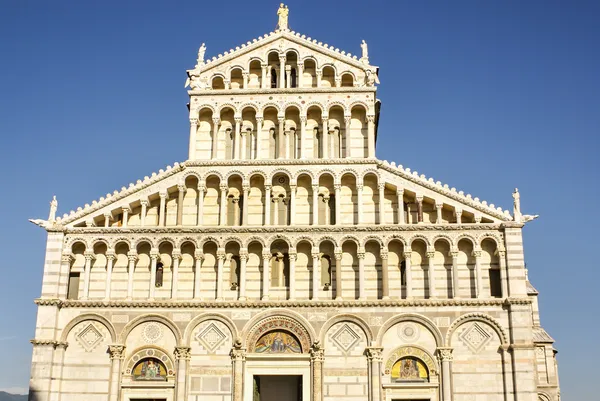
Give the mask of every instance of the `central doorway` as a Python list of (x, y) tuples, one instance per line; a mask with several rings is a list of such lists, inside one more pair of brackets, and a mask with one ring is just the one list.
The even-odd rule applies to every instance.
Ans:
[(253, 375), (253, 401), (302, 401), (302, 375)]

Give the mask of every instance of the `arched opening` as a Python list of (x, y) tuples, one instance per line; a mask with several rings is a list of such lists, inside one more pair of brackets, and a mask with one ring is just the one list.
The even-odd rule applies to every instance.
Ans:
[(132, 371), (132, 377), (133, 381), (167, 381), (167, 369), (163, 363), (159, 359), (155, 358), (145, 358), (138, 362), (134, 367)]
[(212, 80), (212, 84), (211, 86), (213, 90), (223, 90), (225, 89), (225, 85), (223, 77), (219, 76), (215, 76)]
[(248, 88), (255, 89), (262, 87), (262, 68), (260, 60), (252, 60), (249, 65)]
[(290, 177), (283, 173), (275, 175), (272, 180), (271, 218), (271, 225), (289, 225), (290, 221)]
[(279, 240), (272, 243), (270, 248), (270, 252), (272, 256), (270, 260), (270, 285), (274, 294), (279, 293), (280, 297), (285, 299), (287, 295), (286, 291), (289, 287), (290, 278), (289, 273), (289, 249), (288, 245), (285, 241)]
[(322, 174), (319, 178), (319, 189), (318, 198), (319, 202), (318, 211), (318, 225), (332, 225), (336, 224), (335, 217), (336, 216), (335, 209), (335, 201), (334, 178), (329, 174)]
[(326, 298), (335, 299), (336, 295), (335, 290), (335, 279), (333, 274), (335, 257), (335, 245), (330, 241), (324, 241), (319, 244), (319, 258), (320, 266), (318, 266), (320, 275), (318, 292), (322, 292)]
[(309, 58), (304, 60), (304, 67), (302, 81), (302, 87), (308, 88), (309, 87), (317, 87), (316, 67), (316, 63), (314, 59)]
[(280, 68), (279, 53), (274, 51), (273, 51), (268, 54), (267, 62), (268, 64), (268, 79), (270, 83), (270, 88), (280, 88), (279, 82), (280, 78), (279, 74), (280, 72)]
[(407, 383), (412, 383), (429, 382), (429, 371), (425, 363), (421, 360), (415, 357), (408, 356), (400, 359), (392, 366), (391, 375), (392, 382)]
[(354, 85), (354, 78), (352, 74), (348, 73), (343, 73), (341, 79), (341, 86), (344, 87), (353, 87)]
[(306, 138), (302, 139), (306, 141), (304, 148), (307, 155), (312, 155), (312, 158), (322, 158), (322, 131), (321, 127), (322, 119), (322, 110), (317, 106), (310, 106), (307, 111), (306, 134)]
[(335, 86), (335, 71), (333, 67), (331, 66), (325, 66), (322, 68), (322, 72), (321, 87), (330, 88)]
[(240, 68), (235, 68), (231, 70), (230, 83), (230, 88), (233, 89), (242, 89), (243, 85), (243, 76), (242, 69)]

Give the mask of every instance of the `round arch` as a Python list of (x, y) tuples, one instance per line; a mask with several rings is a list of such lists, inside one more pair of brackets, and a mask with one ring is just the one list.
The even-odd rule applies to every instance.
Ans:
[(234, 342), (239, 336), (238, 331), (234, 323), (227, 316), (217, 313), (211, 312), (207, 312), (197, 316), (189, 322), (185, 329), (183, 339), (184, 343), (189, 345), (191, 342), (191, 336), (194, 329), (201, 323), (208, 320), (216, 320), (222, 323), (227, 326), (231, 333)]
[(104, 317), (98, 314), (92, 313), (85, 313), (87, 314), (80, 315), (71, 320), (63, 329), (61, 335), (61, 342), (66, 342), (68, 335), (75, 326), (80, 323), (87, 321), (94, 321), (99, 323), (103, 325), (108, 330), (111, 337), (111, 342), (116, 342), (117, 338), (116, 331), (113, 325)]
[(492, 327), (499, 337), (502, 345), (507, 345), (509, 344), (507, 333), (497, 320), (490, 316), (484, 313), (479, 313), (475, 312), (463, 315), (454, 320), (448, 329), (446, 336), (446, 342), (447, 346), (451, 346), (451, 338), (454, 333), (461, 325), (470, 321), (479, 321), (487, 324)]
[(177, 326), (169, 319), (161, 315), (157, 314), (147, 314), (145, 315), (139, 316), (134, 319), (127, 324), (123, 329), (119, 336), (119, 343), (124, 344), (127, 338), (133, 329), (143, 323), (152, 321), (164, 324), (166, 326), (171, 330), (175, 338), (177, 345), (179, 346), (181, 345), (182, 337), (181, 333)]
[(260, 313), (248, 321), (243, 331), (243, 343), (246, 348), (250, 349), (264, 333), (279, 328), (290, 331), (297, 337), (302, 348), (302, 353), (308, 353), (312, 344), (316, 341), (317, 336), (313, 328), (307, 320), (299, 314), (288, 310), (279, 309), (275, 309)]
[(439, 347), (443, 346), (444, 342), (443, 337), (440, 331), (437, 327), (431, 320), (424, 316), (419, 314), (409, 313), (398, 315), (387, 320), (380, 328), (377, 336), (376, 343), (381, 346), (383, 338), (385, 334), (390, 328), (396, 324), (406, 321), (411, 321), (422, 325), (429, 330), (434, 337), (436, 342), (436, 346)]
[(323, 345), (325, 342), (325, 338), (328, 330), (334, 325), (338, 323), (346, 321), (351, 322), (357, 325), (362, 329), (365, 334), (367, 340), (367, 344), (371, 344), (373, 338), (373, 334), (368, 324), (364, 320), (359, 317), (355, 315), (349, 314), (344, 314), (340, 315), (337, 315), (327, 320), (321, 329), (319, 339)]

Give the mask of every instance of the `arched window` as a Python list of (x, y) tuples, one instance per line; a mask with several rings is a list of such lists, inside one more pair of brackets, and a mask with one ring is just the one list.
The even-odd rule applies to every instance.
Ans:
[(397, 382), (429, 382), (429, 373), (427, 367), (424, 362), (417, 358), (413, 357), (405, 357), (398, 360), (392, 367), (391, 374), (392, 381)]
[(332, 282), (331, 279), (331, 258), (327, 255), (322, 255), (320, 259), (321, 282), (321, 284), (325, 287), (330, 287)]
[(277, 73), (275, 69), (273, 68), (271, 71), (271, 88), (277, 88), (278, 79), (277, 78)]
[(230, 281), (231, 289), (233, 290), (237, 289), (239, 285), (240, 265), (240, 257), (236, 255), (235, 255), (231, 257), (230, 262)]
[(498, 298), (502, 297), (501, 281), (500, 274), (500, 269), (490, 268), (489, 271), (489, 277), (490, 293), (491, 297), (498, 297)]
[(290, 73), (291, 83), (291, 88), (296, 88), (297, 86), (297, 76), (296, 69), (294, 68), (292, 68)]
[(165, 366), (159, 359), (155, 358), (146, 358), (137, 363), (134, 368), (132, 372), (133, 380), (138, 381), (167, 381), (167, 370)]
[(273, 254), (273, 256), (271, 259), (271, 287), (289, 287), (289, 257), (288, 253), (282, 253), (278, 252)]

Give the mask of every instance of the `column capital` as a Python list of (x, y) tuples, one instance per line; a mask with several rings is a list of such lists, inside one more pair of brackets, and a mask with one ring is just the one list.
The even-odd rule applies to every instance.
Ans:
[(379, 362), (383, 362), (383, 348), (381, 347), (367, 347), (365, 350), (365, 356), (366, 354), (368, 360), (370, 361)]
[(453, 259), (458, 258), (459, 252), (458, 250), (451, 250), (449, 253), (449, 257), (450, 255)]
[(146, 207), (149, 206), (150, 203), (148, 199), (140, 199), (140, 203), (141, 205)]
[(404, 188), (397, 188), (396, 192), (397, 196), (402, 197), (404, 194)]
[(346, 127), (350, 127), (349, 126), (351, 123), (351, 116), (344, 116), (344, 122)]
[(184, 185), (186, 184), (178, 184), (177, 187), (179, 192), (183, 192), (185, 193), (187, 189), (188, 188)]
[(230, 352), (230, 357), (234, 360), (243, 361), (246, 359), (247, 351), (246, 353), (246, 348), (242, 347), (236, 348), (238, 347), (233, 347)]
[(165, 190), (161, 190), (159, 193), (159, 198), (160, 196), (161, 200), (168, 198), (168, 192)]
[(418, 203), (422, 203), (424, 196), (419, 194), (416, 195), (416, 200)]
[(129, 262), (133, 262), (137, 261), (138, 257), (138, 255), (136, 251), (129, 251), (127, 254), (127, 255)]
[(121, 208), (124, 213), (131, 213), (131, 209), (132, 210), (130, 206), (128, 205), (124, 206), (121, 207)]
[(480, 214), (476, 214), (474, 215), (475, 223), (477, 224), (481, 223), (482, 217)]
[(298, 68), (304, 68), (304, 63), (302, 62), (297, 62), (296, 64)]
[(277, 116), (279, 124), (283, 124), (285, 120), (285, 116), (281, 116), (279, 115)]
[(112, 344), (108, 346), (108, 351), (110, 355), (110, 359), (124, 359), (125, 353), (124, 354), (125, 349), (125, 345), (117, 344)]
[(295, 183), (291, 183), (289, 184), (290, 190), (295, 191), (297, 188), (297, 184)]
[(180, 250), (178, 249), (173, 249), (171, 256), (173, 260), (178, 259), (176, 260), (181, 260), (182, 256), (182, 254)]
[(87, 250), (84, 252), (84, 256), (86, 261), (90, 261), (96, 258), (96, 257), (93, 251), (89, 250)]
[(311, 360), (314, 362), (323, 362), (324, 360), (324, 349), (320, 341), (316, 340), (312, 345), (309, 351), (310, 352)]
[(307, 122), (307, 116), (305, 115), (301, 115), (300, 117), (300, 121), (303, 125), (304, 124)]
[(194, 255), (195, 260), (203, 260), (204, 258), (204, 252), (203, 254), (202, 250), (195, 250)]
[(234, 116), (234, 120), (236, 124), (241, 124), (242, 122), (243, 121), (241, 116)]
[(266, 68), (268, 67), (268, 63), (265, 63), (261, 62), (261, 68)]
[(64, 263), (69, 263), (74, 260), (74, 256), (73, 254), (69, 252), (64, 252), (61, 257), (61, 261)]
[(472, 252), (472, 256), (474, 256), (476, 258), (480, 258), (482, 253), (482, 251), (480, 250), (475, 250)]
[(110, 212), (106, 212), (104, 214), (103, 212), (103, 216), (106, 218), (104, 219), (112, 219), (113, 217), (112, 213)]
[(206, 191), (206, 186), (204, 184), (200, 184), (197, 186), (197, 190), (201, 193), (207, 192)]
[(439, 201), (436, 201), (435, 206), (436, 210), (438, 209), (442, 209), (443, 207), (443, 202)]
[(226, 184), (220, 184), (219, 187), (221, 192), (227, 191), (228, 189), (228, 185)]
[(247, 249), (243, 248), (242, 250), (241, 248), (239, 254), (240, 260), (245, 260), (247, 261), (249, 257), (249, 254)]
[(334, 253), (335, 259), (339, 261), (340, 259), (341, 261), (343, 253), (341, 249), (337, 248), (339, 249), (336, 249)]
[(387, 260), (389, 256), (389, 251), (387, 247), (382, 247), (380, 250), (380, 258), (383, 260)]
[(323, 76), (321, 75), (323, 74), (322, 70), (316, 70), (315, 72), (317, 77)]
[(364, 184), (360, 183), (361, 184), (356, 184), (356, 188), (358, 191), (362, 191), (364, 188)]
[(242, 74), (243, 77), (247, 77), (249, 76), (249, 72), (245, 71), (243, 71)]
[(150, 251), (150, 258), (154, 260), (157, 260), (159, 258), (160, 254), (158, 249), (154, 248), (153, 247)]
[(506, 251), (504, 250), (497, 250), (496, 252), (499, 257), (500, 258), (504, 258), (506, 254)]
[(407, 248), (403, 253), (404, 258), (406, 259), (410, 259), (412, 255), (412, 250), (409, 248)]
[(242, 189), (244, 193), (249, 192), (251, 188), (249, 183), (243, 183), (242, 185)]
[(457, 217), (461, 216), (463, 211), (460, 209), (455, 209), (455, 214)]
[(266, 252), (266, 251), (262, 253), (262, 257), (263, 261), (267, 261), (271, 259), (272, 256), (270, 252)]
[(337, 192), (341, 190), (341, 184), (339, 183), (335, 183), (334, 186), (334, 191)]
[(435, 251), (430, 250), (429, 249), (426, 253), (427, 258), (429, 259), (433, 259), (435, 256)]
[(265, 190), (270, 191), (272, 189), (272, 185), (270, 184), (265, 184), (264, 186)]
[(385, 183), (379, 183), (378, 185), (378, 189), (379, 191), (383, 191), (385, 188)]
[(108, 249), (105, 254), (105, 256), (107, 259), (108, 260), (113, 260), (113, 262), (116, 258), (116, 254), (114, 249)]
[(297, 260), (297, 252), (295, 250), (291, 250), (288, 252), (289, 260), (292, 261), (292, 260), (295, 261)]
[(193, 117), (189, 119), (191, 125), (197, 125), (198, 123), (198, 118)]
[(218, 125), (219, 125), (221, 121), (220, 117), (214, 117), (212, 118), (213, 124)]
[(438, 356), (441, 361), (448, 361), (448, 362), (453, 360), (453, 348), (447, 347), (438, 347), (437, 350)]
[(318, 192), (320, 186), (317, 184), (313, 184), (312, 187), (313, 192)]
[(183, 346), (176, 346), (174, 350), (174, 355), (176, 360), (190, 360), (191, 358), (191, 347)]
[(361, 259), (364, 260), (365, 258), (365, 249), (363, 248), (359, 248), (357, 252), (357, 257), (360, 261)]
[(264, 117), (262, 116), (256, 116), (255, 119), (258, 124), (262, 124), (263, 120), (264, 122)]
[(280, 54), (279, 57), (280, 62), (285, 62), (286, 60), (286, 58), (285, 54)]
[(374, 123), (375, 121), (375, 115), (367, 115), (366, 118), (366, 122), (369, 123)]

